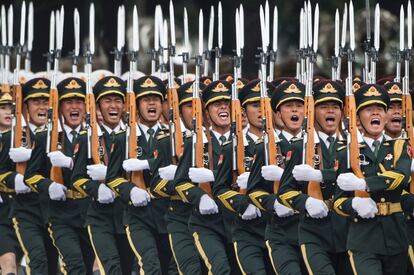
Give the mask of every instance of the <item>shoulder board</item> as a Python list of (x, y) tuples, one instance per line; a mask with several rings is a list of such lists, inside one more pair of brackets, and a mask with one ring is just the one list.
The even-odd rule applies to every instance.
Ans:
[(192, 135), (191, 131), (189, 131), (185, 133), (185, 137), (187, 138), (191, 138), (192, 136)]
[(347, 142), (344, 140), (338, 140), (337, 143), (339, 144), (343, 144)]
[(259, 144), (264, 142), (263, 138), (258, 138), (255, 143), (255, 144)]
[(163, 132), (159, 133), (156, 137), (157, 140), (161, 140), (166, 137), (169, 137), (169, 133), (168, 133)]
[[(384, 146), (388, 146), (391, 144), (389, 143), (391, 142), (387, 141), (383, 143)], [(397, 140), (392, 140), (395, 141)]]
[(225, 146), (232, 143), (232, 140), (230, 140), (225, 142), (221, 145), (224, 146)]
[(87, 130), (81, 130), (79, 133), (79, 135), (83, 135), (87, 134)]
[(341, 151), (347, 147), (348, 146), (340, 146), (342, 147), (338, 147), (337, 150), (338, 152)]
[(5, 134), (12, 131), (10, 130), (12, 129), (7, 129), (9, 130), (6, 130), (2, 132), (0, 132), (0, 134), (4, 135)]
[(36, 130), (35, 134), (36, 132), (36, 134), (39, 133), (46, 132), (48, 130), (45, 126), (45, 128)]
[(304, 139), (301, 137), (295, 137), (291, 139), (291, 143), (296, 142)]
[(359, 144), (359, 146), (357, 147), (361, 148), (365, 148), (366, 146), (366, 144)]
[(125, 131), (127, 130), (122, 129), (121, 129), (114, 134), (117, 135), (127, 132)]

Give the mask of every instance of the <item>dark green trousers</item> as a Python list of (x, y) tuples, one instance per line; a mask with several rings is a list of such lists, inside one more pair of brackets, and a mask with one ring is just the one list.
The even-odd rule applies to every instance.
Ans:
[(26, 273), (34, 275), (47, 274), (57, 274), (58, 254), (56, 249), (53, 245), (48, 233), (46, 226), (42, 226), (32, 221), (16, 218), (13, 219), (14, 228), (20, 244), (25, 256), (27, 266), (26, 267)]
[(366, 252), (348, 251), (349, 255), (351, 264), (355, 274), (373, 274), (392, 275), (397, 274), (402, 275), (406, 274), (408, 261), (407, 252), (405, 252), (395, 255), (380, 255)]
[(300, 245), (303, 258), (305, 262), (307, 269), (310, 274), (322, 274), (343, 275), (352, 274), (352, 268), (350, 264), (349, 259), (346, 252), (340, 253), (330, 253), (324, 250), (319, 244), (308, 243)]
[(88, 229), (89, 237), (99, 264), (101, 275), (106, 274), (115, 274), (113, 275), (122, 274), (127, 275), (131, 274), (133, 263), (133, 258), (134, 256), (128, 242), (126, 234), (116, 234), (108, 227), (92, 225), (88, 225)]
[(18, 262), (20, 258), (21, 258), (23, 254), (18, 242), (15, 231), (14, 232), (13, 226), (4, 224), (0, 224), (0, 238), (1, 242), (0, 249), (0, 256), (7, 253), (14, 253)]
[(54, 244), (58, 251), (62, 261), (61, 269), (65, 271), (64, 273), (69, 275), (88, 274), (92, 274), (93, 265), (95, 257), (86, 228), (77, 228), (64, 224), (50, 224), (48, 229)]

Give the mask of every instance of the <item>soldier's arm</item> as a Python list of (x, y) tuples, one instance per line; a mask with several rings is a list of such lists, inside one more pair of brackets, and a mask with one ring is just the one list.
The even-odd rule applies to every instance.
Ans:
[(88, 176), (87, 172), (88, 158), (87, 154), (88, 150), (87, 145), (87, 135), (86, 131), (82, 131), (77, 138), (74, 148), (74, 163), (71, 183), (73, 183), (73, 188), (82, 194), (91, 196), (92, 198), (97, 199), (98, 195), (98, 189), (101, 182), (93, 180)]
[(223, 145), (222, 155), (220, 156), (214, 183), (213, 184), (213, 189), (212, 189), (214, 196), (218, 198), (223, 205), (225, 207), (231, 211), (239, 213), (244, 213), (250, 202), (250, 199), (246, 196), (240, 194), (240, 193), (230, 189), (230, 185), (233, 181), (232, 158), (232, 151), (233, 147), (231, 142)]
[[(340, 215), (345, 217), (355, 215), (356, 213), (352, 206), (352, 200), (354, 196), (354, 191), (342, 191), (336, 184), (335, 188), (334, 203), (333, 207), (336, 213)], [(343, 148), (338, 148), (338, 170), (337, 174), (349, 172), (349, 169), (347, 169), (347, 152), (345, 147), (341, 147)]]
[(191, 180), (188, 175), (189, 169), (191, 167), (192, 155), (192, 147), (191, 138), (185, 138), (184, 145), (184, 149), (182, 158), (179, 163), (175, 176), (174, 187), (176, 191), (183, 201), (194, 205), (198, 206), (202, 195), (207, 194), (202, 189), (195, 184), (191, 182)]
[(123, 199), (124, 201), (129, 202), (130, 200), (130, 191), (135, 185), (124, 178), (124, 171), (122, 165), (125, 158), (125, 132), (117, 134), (113, 143), (108, 164), (108, 167), (105, 182), (109, 188)]
[(25, 182), (33, 191), (38, 192), (48, 192), (48, 188), (52, 181), (46, 171), (50, 171), (50, 169), (44, 169), (47, 167), (51, 167), (50, 161), (46, 153), (46, 146), (47, 132), (45, 129), (44, 131), (36, 133), (34, 140), (34, 147), (29, 161), (27, 167), (24, 177)]
[(11, 139), (10, 131), (3, 133), (0, 143), (0, 179), (0, 187), (5, 189), (3, 190), (9, 190), (7, 189), (13, 190), (14, 188), (15, 177), (17, 173), (15, 170), (15, 166), (14, 162), (10, 159), (9, 154), (10, 149), (11, 145), (11, 142), (10, 137)]
[(261, 172), (261, 168), (265, 165), (264, 158), (264, 143), (260, 139), (255, 147), (255, 155), (247, 185), (247, 194), (255, 206), (262, 210), (267, 211), (273, 211), (273, 207), (274, 203), (277, 198), (277, 195), (273, 193), (273, 182), (267, 181), (262, 177)]
[(380, 162), (379, 166), (381, 171), (376, 176), (366, 177), (365, 179), (367, 186), (368, 192), (373, 193), (383, 191), (393, 190), (404, 187), (409, 182), (411, 171), (410, 173), (411, 165), (411, 157), (408, 152), (408, 150), (412, 150), (410, 146), (403, 140), (402, 139), (394, 141), (394, 159), (393, 164), (391, 169), (387, 170), (384, 167)]
[(281, 202), (286, 206), (302, 212), (306, 211), (305, 204), (309, 196), (301, 192), (302, 188), (300, 186), (308, 184), (305, 182), (298, 182), (293, 176), (292, 172), (295, 166), (296, 165), (300, 165), (302, 162), (302, 146), (303, 142), (301, 140), (293, 143), (290, 149), (287, 154), (287, 158), (286, 165), (284, 172), (280, 181), (279, 192), (279, 197)]

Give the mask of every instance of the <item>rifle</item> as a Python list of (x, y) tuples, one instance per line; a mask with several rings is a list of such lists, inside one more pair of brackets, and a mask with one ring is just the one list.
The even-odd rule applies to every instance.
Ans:
[[(193, 85), (192, 112), (192, 167), (203, 168), (204, 166), (204, 153), (203, 130), (203, 114), (204, 112), (200, 96), (199, 85), (200, 74), (200, 70), (202, 65), (203, 45), (203, 13), (200, 9), (199, 18), (199, 46), (198, 55), (196, 55), (195, 60), (196, 76)], [(210, 182), (206, 182), (204, 183), (199, 183), (199, 187), (203, 190), (210, 195), (212, 194)]]
[[(270, 99), (267, 92), (267, 84), (266, 80), (267, 76), (266, 70), (267, 64), (267, 58), (268, 56), (266, 50), (269, 45), (269, 31), (266, 26), (265, 19), (264, 11), (262, 6), (260, 6), (260, 22), (261, 26), (262, 48), (260, 54), (260, 100), (262, 119), (263, 135), (265, 159), (265, 165), (277, 165), (277, 150), (275, 133), (272, 120), (273, 118), (273, 112), (271, 106)], [(275, 180), (274, 185), (274, 193), (277, 193), (279, 186), (279, 182)]]
[(370, 76), (368, 80), (373, 84), (376, 83), (376, 63), (378, 60), (378, 55), (380, 44), (380, 11), (379, 4), (377, 3), (375, 8), (374, 33), (374, 46), (371, 50), (370, 54), (371, 60), (371, 68)]
[[(22, 125), (23, 111), (22, 88), (20, 84), (19, 77), (21, 56), (23, 51), (23, 47), (25, 38), (25, 29), (26, 9), (25, 2), (23, 2), (21, 12), (20, 39), (18, 47), (17, 45), (16, 66), (14, 73), (13, 96), (14, 96), (13, 105), (12, 130), (11, 138), (12, 144), (14, 148), (22, 146), (23, 129)], [(26, 169), (26, 162), (20, 162), (16, 164), (16, 171), (23, 175)]]
[(222, 8), (221, 1), (219, 1), (218, 6), (218, 44), (216, 48), (215, 49), (215, 71), (213, 74), (213, 81), (217, 81), (219, 78), (220, 72), (219, 70), (220, 60), (222, 56), (223, 35), (223, 23)]
[[(1, 88), (2, 88), (2, 92), (10, 93), (10, 86), (8, 80), (8, 76), (10, 68), (10, 60), (11, 50), (13, 46), (13, 7), (11, 4), (8, 10), (8, 16), (6, 17), (6, 12), (3, 4), (1, 13), (2, 19), (2, 41), (3, 49), (4, 63)], [(8, 25), (6, 25), (6, 18), (8, 19)], [(9, 31), (7, 36), (6, 29)]]
[[(233, 59), (234, 67), (234, 79), (232, 85), (231, 115), (231, 134), (233, 150), (232, 166), (233, 174), (233, 186), (237, 187), (236, 180), (238, 175), (240, 175), (245, 172), (245, 167), (244, 158), (245, 160), (244, 136), (242, 124), (242, 118), (240, 100), (239, 102), (237, 85), (239, 74), (238, 74), (241, 64), (241, 34), (242, 30), (240, 24), (240, 15), (238, 10), (236, 10), (236, 54)], [(245, 194), (247, 190), (243, 189), (240, 189), (240, 193)]]
[[(308, 66), (306, 86), (304, 110), (305, 112), (303, 140), (304, 144), (303, 149), (303, 159), (306, 164), (312, 167), (314, 166), (315, 149), (314, 134), (315, 136), (314, 125), (314, 100), (312, 95), (313, 81), (313, 70), (316, 59), (316, 55), (318, 47), (319, 12), (318, 3), (315, 8), (314, 21), (313, 44), (312, 43), (312, 37), (311, 28), (309, 28), (308, 37)], [(323, 200), (323, 197), (319, 182), (309, 181), (307, 191), (308, 195), (318, 199)], [(311, 26), (311, 17), (308, 15), (307, 22), (308, 26)], [(310, 11), (311, 7), (310, 2), (308, 2), (308, 8)]]
[(176, 88), (174, 84), (174, 66), (173, 59), (175, 55), (175, 46), (176, 42), (175, 35), (174, 8), (171, 0), (169, 9), (170, 13), (170, 29), (171, 41), (169, 49), (169, 65), (170, 67), (168, 77), (168, 85), (167, 96), (169, 108), (169, 117), (170, 139), (170, 143), (172, 155), (172, 161), (175, 165), (181, 157), (183, 153), (183, 137), (181, 129), (180, 117), (179, 112), (179, 103), (178, 96)]
[(114, 60), (114, 74), (119, 77), (121, 75), (122, 65), (122, 61), (123, 49), (125, 42), (125, 8), (123, 5), (118, 8), (117, 29), (117, 45), (112, 53), (113, 53), (115, 57)]
[(214, 6), (212, 5), (210, 9), (209, 27), (208, 38), (207, 48), (205, 52), (204, 53), (204, 71), (203, 76), (208, 76), (209, 66), (209, 62), (211, 58), (211, 54), (213, 47), (213, 43), (214, 23)]
[[(86, 115), (85, 121), (87, 133), (87, 137), (88, 159), (94, 164), (99, 164), (100, 160), (98, 148), (99, 148), (98, 126), (96, 114), (96, 109), (94, 93), (93, 93), (91, 80), (92, 66), (92, 62), (94, 51), (94, 12), (92, 12), (89, 19), (90, 29), (89, 38), (90, 44), (89, 48), (85, 56), (85, 70), (87, 78), (86, 95), (85, 103)], [(76, 47), (76, 41), (78, 38), (75, 33), (75, 46), (74, 57), (76, 58), (79, 54), (79, 48)], [(78, 25), (79, 27), (79, 15), (77, 14), (77, 10), (75, 10), (75, 26)], [(93, 9), (92, 3), (91, 10)]]
[(75, 47), (72, 56), (73, 60), (72, 67), (72, 75), (75, 76), (78, 72), (78, 67), (77, 69), (79, 56), (80, 44), (80, 24), (79, 13), (77, 9), (75, 7), (74, 14), (74, 35)]
[(33, 2), (30, 2), (29, 4), (28, 19), (28, 29), (27, 46), (27, 50), (25, 54), (25, 71), (31, 71), (31, 55), (33, 44), (33, 34), (34, 28), (33, 17), (34, 15)]
[(394, 83), (395, 82), (401, 83), (401, 64), (404, 59), (404, 19), (405, 21), (404, 9), (403, 5), (401, 5), (400, 12), (400, 28), (399, 33), (400, 37), (399, 42), (399, 48), (396, 52), (395, 56), (396, 62), (396, 74), (394, 79)]
[[(59, 58), (61, 57), (61, 53), (63, 38), (63, 29), (64, 11), (62, 6), (60, 13), (57, 10), (56, 15), (56, 48), (54, 52), (54, 69), (52, 75), (50, 94), (49, 101), (48, 118), (46, 154), (47, 153), (59, 150), (58, 149), (59, 137), (59, 114), (58, 110), (59, 102), (58, 92), (56, 86), (56, 80), (57, 74), (59, 67)], [(63, 184), (64, 182), (62, 171), (61, 167), (52, 166), (50, 172), (50, 179), (55, 182)]]
[(364, 53), (364, 60), (363, 77), (363, 81), (366, 83), (370, 83), (370, 66), (369, 61), (371, 54), (371, 36), (370, 7), (369, 0), (365, 0), (366, 20), (366, 38), (363, 43)]
[[(136, 107), (135, 94), (133, 90), (133, 82), (132, 75), (134, 70), (134, 66), (137, 61), (138, 57), (138, 50), (139, 46), (138, 41), (138, 18), (136, 6), (134, 6), (133, 19), (133, 49), (130, 53), (130, 65), (127, 84), (126, 105), (126, 117), (127, 121), (126, 136), (126, 159), (133, 158), (137, 158), (137, 146), (138, 148), (137, 139), (137, 134)], [(130, 174), (130, 181), (138, 187), (146, 190), (146, 187), (142, 171), (132, 171)]]
[(185, 7), (184, 9), (184, 17), (183, 15), (184, 21), (184, 45), (183, 50), (181, 55), (182, 57), (182, 69), (183, 73), (182, 77), (182, 81), (183, 85), (186, 81), (187, 77), (187, 70), (189, 59), (189, 41), (188, 26), (188, 22), (187, 11)]
[[(347, 168), (352, 170), (355, 175), (360, 178), (364, 178), (360, 165), (359, 157), (360, 153), (359, 151), (358, 132), (356, 117), (356, 105), (354, 96), (352, 90), (353, 73), (352, 64), (355, 58), (354, 50), (355, 50), (354, 16), (354, 10), (352, 0), (349, 5), (350, 29), (350, 46), (348, 50), (348, 76), (346, 79), (346, 90), (345, 107), (346, 111), (345, 113), (346, 117), (345, 122), (345, 126), (347, 138)], [(368, 197), (369, 195), (367, 192), (359, 190), (355, 191), (355, 196), (360, 197)]]

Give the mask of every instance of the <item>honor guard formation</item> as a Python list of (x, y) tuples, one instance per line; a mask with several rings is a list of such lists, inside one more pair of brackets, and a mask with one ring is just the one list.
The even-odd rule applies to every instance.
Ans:
[[(353, 2), (345, 3), (341, 21), (338, 9), (335, 15), (335, 45), (330, 78), (316, 77), (319, 38), (319, 6), (306, 1), (300, 11), (299, 48), (297, 52), (296, 75), (274, 77), (278, 47), (278, 8), (274, 6), (272, 20), (268, 2), (260, 8), (261, 47), (258, 52), (258, 78), (250, 80), (243, 78), (242, 67), (244, 40), (244, 12), (242, 4), (227, 21), (235, 22), (236, 37), (232, 74), (220, 74), (223, 39), (222, 3), (218, 3), (217, 46), (213, 48), (214, 8), (211, 6), (207, 50), (203, 46), (203, 10), (198, 15), (198, 46), (190, 53), (187, 12), (184, 8), (184, 45), (182, 53), (176, 51), (174, 7), (170, 1), (168, 21), (163, 19), (161, 6), (156, 6), (154, 45), (151, 55), (151, 73), (139, 72), (139, 32), (137, 7), (132, 12), (132, 39), (129, 50), (125, 51), (125, 7), (118, 9), (118, 37), (115, 49), (114, 73), (93, 67), (95, 48), (95, 8), (91, 3), (88, 20), (89, 40), (87, 49), (81, 56), (79, 39), (80, 21), (77, 8), (73, 13), (75, 39), (72, 72), (61, 73), (59, 63), (62, 53), (65, 8), (50, 13), (50, 39), (46, 71), (33, 73), (30, 66), (33, 37), (33, 4), (29, 3), (26, 23), (26, 3), (22, 1), (19, 43), (13, 41), (13, 6), (1, 8), (0, 175), (0, 274), (74, 274), (218, 274), (344, 274), (414, 274), (414, 174), (413, 83), (409, 81), (412, 43), (412, 9), (410, 1), (400, 7), (399, 46), (395, 55), (395, 76), (376, 78), (376, 64), (380, 55), (380, 7), (376, 3), (372, 38), (369, 0), (366, 0), (366, 38), (361, 50), (356, 48)], [(361, 78), (354, 74), (355, 53), (358, 49), (363, 53)], [(181, 60), (183, 74), (179, 77), (174, 74), (175, 59)], [(129, 59), (129, 70), (122, 75), (121, 59)], [(195, 72), (189, 73), (187, 65), (194, 62)], [(85, 65), (82, 72), (78, 71), (80, 58)]]

